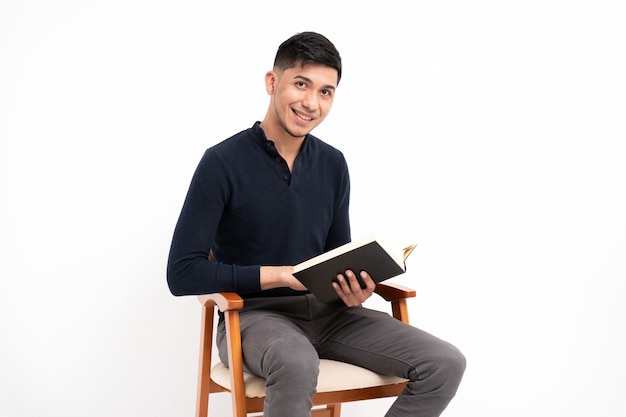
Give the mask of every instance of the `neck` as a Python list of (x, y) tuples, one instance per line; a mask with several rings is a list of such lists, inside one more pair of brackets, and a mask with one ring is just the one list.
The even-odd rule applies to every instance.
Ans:
[(260, 123), (261, 130), (263, 130), (267, 139), (273, 141), (277, 151), (286, 162), (290, 170), (293, 171), (293, 166), (296, 158), (301, 148), (304, 141), (304, 137), (295, 137), (289, 134), (279, 126), (276, 126), (270, 123), (266, 119)]

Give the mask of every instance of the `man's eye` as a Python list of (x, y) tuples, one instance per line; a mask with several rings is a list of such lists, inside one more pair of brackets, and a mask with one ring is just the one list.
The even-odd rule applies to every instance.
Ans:
[(301, 88), (305, 87), (305, 83), (301, 81), (297, 81), (296, 84), (296, 86)]
[(321, 92), (321, 94), (325, 96), (329, 96), (331, 95), (331, 91), (326, 89), (323, 89)]

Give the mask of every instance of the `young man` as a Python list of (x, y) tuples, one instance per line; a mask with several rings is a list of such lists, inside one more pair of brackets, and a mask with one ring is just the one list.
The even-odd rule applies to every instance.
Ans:
[[(266, 90), (270, 97), (268, 110), (262, 121), (207, 150), (198, 165), (173, 236), (168, 265), (168, 284), (174, 296), (229, 291), (235, 291), (246, 300), (240, 316), (244, 365), (246, 370), (267, 379), (265, 417), (309, 417), (316, 385), (320, 357), (350, 362), (377, 372), (405, 377), (411, 380), (386, 415), (430, 417), (440, 415), (455, 394), (465, 368), (465, 358), (455, 347), (418, 329), (395, 320), (388, 314), (364, 308), (360, 305), (372, 295), (375, 285), (367, 272), (359, 273), (366, 286), (361, 288), (352, 270), (339, 275), (335, 288), (341, 300), (330, 304), (321, 303), (292, 275), (293, 265), (350, 241), (349, 206), (350, 183), (346, 162), (341, 152), (309, 133), (322, 122), (330, 110), (341, 76), (341, 58), (333, 44), (321, 34), (307, 32), (297, 34), (281, 44), (276, 55), (273, 69), (265, 75)], [(217, 340), (221, 360), (227, 364), (224, 323), (219, 322)]]

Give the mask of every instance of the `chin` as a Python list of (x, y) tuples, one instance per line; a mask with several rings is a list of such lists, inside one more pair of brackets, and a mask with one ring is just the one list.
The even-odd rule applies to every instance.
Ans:
[(302, 138), (304, 137), (311, 132), (312, 128), (310, 129), (299, 128), (295, 129), (285, 129), (286, 132), (291, 136), (295, 138)]

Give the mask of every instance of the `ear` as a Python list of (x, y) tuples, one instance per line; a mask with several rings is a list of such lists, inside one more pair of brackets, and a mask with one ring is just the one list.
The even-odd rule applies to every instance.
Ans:
[(278, 80), (278, 76), (276, 72), (272, 71), (268, 71), (265, 76), (265, 80), (266, 90), (269, 95), (273, 95)]

